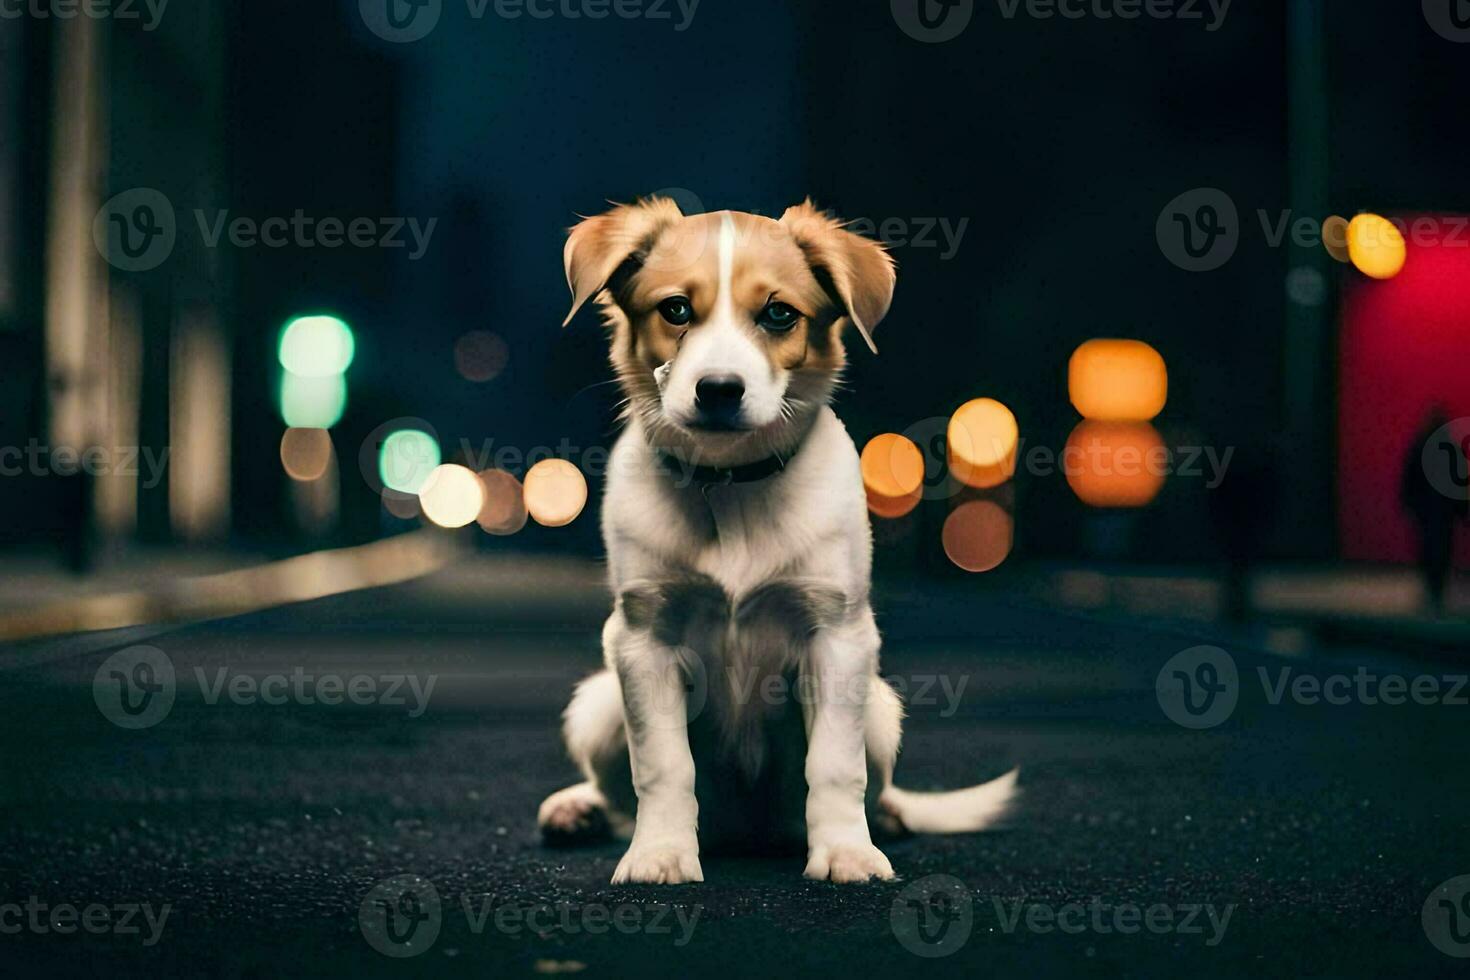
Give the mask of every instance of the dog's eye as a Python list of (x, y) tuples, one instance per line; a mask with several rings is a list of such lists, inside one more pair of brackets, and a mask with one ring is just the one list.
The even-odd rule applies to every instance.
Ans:
[(676, 326), (685, 326), (692, 320), (693, 314), (692, 305), (686, 297), (676, 296), (662, 301), (658, 306), (658, 310), (662, 317), (669, 323)]
[(801, 315), (793, 306), (780, 302), (772, 302), (765, 307), (757, 318), (757, 323), (767, 330), (782, 332), (789, 330), (793, 327)]

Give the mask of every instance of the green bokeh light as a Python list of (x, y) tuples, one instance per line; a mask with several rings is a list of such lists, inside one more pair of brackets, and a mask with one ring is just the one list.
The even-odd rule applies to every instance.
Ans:
[(355, 339), (351, 328), (338, 317), (327, 315), (311, 315), (297, 317), (288, 322), (281, 334), (278, 350), (278, 358), (281, 365), (289, 372), (303, 378), (329, 377), (343, 373), (351, 363), (355, 354)]
[(280, 393), (280, 410), (283, 421), (290, 427), (331, 428), (341, 419), (347, 405), (347, 386), (344, 376), (339, 373), (324, 377), (304, 377), (286, 370), (281, 376)]
[(428, 433), (414, 429), (404, 429), (393, 432), (383, 441), (379, 454), (379, 477), (386, 488), (404, 493), (417, 494), (432, 470), (442, 462), (441, 449), (436, 439)]

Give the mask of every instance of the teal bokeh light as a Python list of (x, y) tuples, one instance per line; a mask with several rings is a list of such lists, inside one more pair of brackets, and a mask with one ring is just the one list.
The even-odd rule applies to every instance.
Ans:
[(303, 378), (319, 378), (343, 374), (355, 356), (355, 339), (351, 328), (339, 317), (328, 315), (307, 315), (292, 318), (282, 330), (278, 348), (278, 359), (285, 371)]
[(340, 373), (324, 377), (303, 377), (285, 370), (281, 376), (279, 399), (281, 416), (287, 426), (295, 428), (330, 428), (340, 421), (347, 405), (347, 387), (345, 377)]
[(402, 429), (392, 433), (383, 441), (379, 454), (378, 466), (380, 481), (388, 489), (410, 494), (418, 493), (432, 470), (442, 462), (441, 449), (436, 439), (428, 433), (417, 429)]

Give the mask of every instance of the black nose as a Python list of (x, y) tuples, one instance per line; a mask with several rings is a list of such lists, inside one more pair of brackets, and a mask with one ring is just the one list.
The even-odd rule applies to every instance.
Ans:
[(713, 421), (731, 423), (738, 417), (744, 392), (744, 383), (738, 376), (727, 374), (705, 376), (696, 383), (696, 406), (700, 413)]

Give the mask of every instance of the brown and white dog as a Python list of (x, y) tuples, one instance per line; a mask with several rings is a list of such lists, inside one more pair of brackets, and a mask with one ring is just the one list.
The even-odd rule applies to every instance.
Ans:
[(899, 832), (967, 832), (984, 828), (1002, 815), (1015, 794), (1015, 773), (964, 790), (932, 794), (906, 792), (891, 783), (903, 720), (900, 699), (878, 673), (879, 636), (869, 602), (871, 537), (858, 452), (828, 403), (846, 362), (841, 333), (849, 322), (867, 342), (889, 308), (895, 284), (894, 263), (880, 244), (849, 232), (809, 202), (789, 209), (780, 220), (734, 211), (685, 216), (670, 199), (650, 198), (586, 219), (572, 229), (563, 258), (574, 301), (568, 319), (595, 297), (611, 330), (611, 359), (627, 399), (627, 424), (611, 455), (602, 520), (615, 605), (603, 631), (605, 668), (579, 685), (565, 713), (565, 744), (586, 780), (549, 796), (538, 820), (548, 839), (577, 839), (608, 830), (632, 840), (612, 882), (701, 882), (700, 848), (806, 846), (806, 876), (843, 883), (893, 877), (892, 866), (870, 837), (869, 813), (879, 828)]

